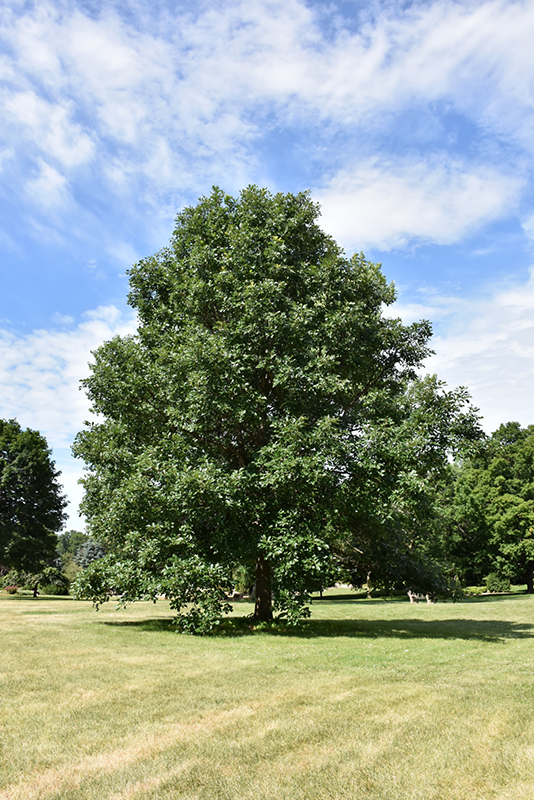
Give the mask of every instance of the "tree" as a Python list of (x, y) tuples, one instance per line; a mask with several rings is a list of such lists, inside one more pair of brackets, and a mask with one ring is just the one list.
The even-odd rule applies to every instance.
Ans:
[(479, 583), (487, 573), (494, 572), (499, 576), (526, 582), (528, 593), (534, 593), (534, 425), (523, 429), (517, 422), (510, 422), (500, 426), (478, 449), (477, 453), (456, 470), (453, 493), (450, 505), (450, 534), (447, 541), (451, 556), (462, 566), (468, 578)]
[(83, 569), (87, 568), (94, 561), (101, 558), (105, 555), (105, 549), (101, 544), (90, 539), (82, 543), (75, 553), (73, 559), (76, 564)]
[(58, 537), (57, 551), (61, 557), (69, 556), (73, 557), (77, 551), (85, 542), (89, 541), (89, 535), (79, 531), (73, 530), (69, 530), (61, 533)]
[(0, 565), (5, 569), (14, 569), (34, 573), (39, 571), (47, 561), (54, 558), (57, 544), (57, 532), (63, 525), (66, 502), (57, 479), (60, 473), (56, 470), (46, 440), (39, 432), (29, 429), (23, 430), (16, 420), (0, 420)]
[[(412, 444), (390, 436), (400, 419), (405, 436), (418, 403), (408, 398), (418, 381), (416, 371), (429, 351), (430, 324), (424, 321), (407, 326), (381, 312), (396, 299), (393, 285), (387, 283), (379, 267), (359, 254), (349, 259), (316, 222), (320, 211), (307, 194), (275, 194), (250, 186), (235, 199), (218, 190), (179, 214), (170, 246), (131, 268), (129, 303), (138, 313), (139, 326), (136, 335), (114, 338), (95, 351), (91, 376), (84, 383), (94, 410), (101, 417), (77, 436), (73, 451), (88, 464), (83, 505), (91, 536), (107, 547), (108, 555), (91, 565), (80, 578), (80, 592), (102, 602), (114, 591), (126, 599), (165, 594), (179, 613), (188, 602), (193, 608), (179, 619), (183, 629), (207, 629), (219, 619), (235, 566), (255, 561), (255, 619), (270, 620), (273, 606), (289, 620), (304, 614), (310, 588), (319, 585), (335, 556), (334, 543), (347, 534), (359, 509), (369, 509), (393, 488), (411, 480), (402, 461)], [(452, 426), (444, 423), (443, 436), (450, 443)], [(381, 446), (384, 458), (377, 463), (373, 455)], [(460, 415), (458, 400), (451, 417)]]
[(61, 564), (62, 573), (68, 581), (69, 585), (73, 583), (77, 575), (82, 567), (77, 564), (75, 558), (78, 551), (86, 542), (90, 541), (88, 534), (74, 530), (69, 530), (59, 534), (57, 551)]

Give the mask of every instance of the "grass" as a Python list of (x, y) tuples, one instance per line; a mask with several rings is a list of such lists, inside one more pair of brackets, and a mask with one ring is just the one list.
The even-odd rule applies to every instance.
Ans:
[[(0, 595), (0, 621), (3, 645), (0, 666), (0, 800), (166, 800), (172, 798), (203, 800), (346, 800), (530, 800), (534, 795), (534, 681), (534, 596), (514, 595), (476, 598), (457, 604), (411, 605), (405, 600), (357, 600), (339, 593), (314, 602), (312, 619), (297, 632), (252, 632), (245, 625), (225, 635), (199, 638), (175, 634), (168, 625), (172, 615), (166, 605), (137, 604), (122, 612), (108, 605), (96, 613), (89, 604), (62, 598), (25, 598)], [(246, 614), (251, 608), (239, 602), (235, 613)]]

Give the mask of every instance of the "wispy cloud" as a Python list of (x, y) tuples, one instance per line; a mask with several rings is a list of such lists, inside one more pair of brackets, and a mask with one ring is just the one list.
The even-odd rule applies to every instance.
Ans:
[(66, 177), (56, 169), (43, 161), (39, 158), (38, 167), (38, 174), (33, 178), (29, 179), (26, 185), (26, 192), (30, 201), (37, 204), (43, 209), (50, 210), (61, 206), (68, 201), (68, 189)]
[(80, 390), (80, 379), (89, 374), (88, 364), (91, 359), (91, 351), (113, 336), (128, 334), (136, 328), (133, 316), (121, 314), (117, 308), (111, 306), (99, 308), (86, 314), (84, 320), (75, 327), (66, 327), (73, 322), (67, 317), (59, 317), (55, 320), (62, 328), (53, 327), (49, 330), (36, 330), (25, 336), (18, 336), (0, 329), (0, 418), (16, 417), (22, 426), (40, 430), (46, 437), (62, 474), (62, 479), (72, 504), (70, 511), (75, 516), (75, 507), (82, 495), (76, 483), (82, 472), (81, 465), (75, 463), (70, 454), (70, 447), (75, 435), (89, 416), (88, 403), (85, 393)]
[(135, 325), (132, 317), (124, 317), (114, 306), (100, 308), (86, 313), (84, 321), (73, 328), (65, 329), (69, 317), (60, 318), (61, 329), (37, 330), (23, 337), (0, 329), (0, 382), (2, 389), (0, 400), (0, 417), (4, 418), (16, 415), (23, 426), (39, 429), (46, 433), (49, 443), (53, 447), (65, 448), (70, 446), (73, 434), (79, 429), (87, 413), (88, 406), (85, 394), (79, 390), (80, 380), (89, 373), (88, 364), (91, 358), (91, 351), (104, 341), (115, 335), (133, 332)]
[(502, 174), (490, 167), (478, 167), (443, 158), (423, 160), (371, 161), (355, 165), (352, 172), (347, 168), (331, 180), (328, 186), (316, 194), (323, 208), (322, 223), (325, 229), (350, 249), (358, 248), (379, 247), (384, 250), (405, 246), (412, 240), (430, 241), (439, 244), (448, 244), (458, 241), (485, 223), (509, 215), (514, 211), (522, 182), (520, 178)]
[(463, 385), (469, 388), (475, 405), (481, 408), (484, 428), (490, 433), (504, 422), (515, 420), (524, 425), (533, 423), (532, 400), (534, 393), (534, 268), (528, 280), (502, 283), (482, 289), (478, 296), (469, 299), (456, 296), (441, 296), (432, 292), (419, 303), (403, 305), (402, 300), (392, 308), (392, 313), (398, 313), (407, 322), (422, 318), (439, 321), (439, 334), (434, 337), (431, 344), (436, 354), (426, 362), (426, 368), (452, 385)]
[[(177, 206), (200, 188), (219, 182), (232, 191), (264, 174), (255, 148), (266, 132), (281, 126), (306, 131), (317, 169), (314, 182), (337, 215), (336, 197), (362, 197), (361, 181), (370, 176), (364, 203), (382, 186), (384, 203), (390, 191), (394, 201), (407, 181), (412, 200), (393, 227), (384, 220), (383, 245), (420, 237), (450, 241), (502, 212), (506, 202), (518, 203), (526, 166), (534, 155), (534, 112), (530, 101), (534, 68), (534, 6), (532, 2), (413, 3), (408, 9), (389, 3), (351, 25), (331, 11), (307, 6), (298, 0), (246, 0), (217, 4), (209, 2), (187, 12), (158, 5), (147, 19), (143, 4), (130, 3), (128, 18), (119, 3), (96, 6), (90, 15), (81, 4), (43, 3), (3, 10), (1, 28), (6, 45), (3, 66), (3, 134), (6, 150), (46, 164), (75, 186), (77, 181), (95, 181), (137, 214), (140, 204)], [(481, 213), (469, 213), (462, 223), (448, 208), (447, 197), (458, 189), (465, 205), (480, 203)], [(412, 184), (425, 179), (439, 198), (421, 219), (422, 193), (415, 197)], [(422, 146), (433, 148), (436, 163), (443, 164), (451, 150), (467, 148), (469, 158), (455, 157), (447, 169), (428, 165), (427, 154), (417, 154)], [(454, 114), (470, 125), (469, 142), (461, 142), (449, 123)], [(380, 240), (380, 224), (372, 218), (373, 242)], [(400, 150), (405, 170), (390, 168)], [(399, 118), (409, 110), (418, 122), (408, 124)], [(327, 13), (336, 26), (323, 25)]]

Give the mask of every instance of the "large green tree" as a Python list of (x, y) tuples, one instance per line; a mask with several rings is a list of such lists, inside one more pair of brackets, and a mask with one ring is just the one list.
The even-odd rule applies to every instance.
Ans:
[(416, 386), (434, 398), (426, 405), (436, 410), (440, 402), (439, 386), (417, 381), (416, 371), (429, 351), (430, 323), (405, 324), (382, 313), (396, 299), (379, 266), (356, 254), (349, 259), (317, 223), (319, 210), (307, 194), (273, 194), (250, 186), (235, 200), (219, 190), (179, 213), (170, 246), (131, 268), (129, 302), (139, 315), (136, 335), (109, 340), (95, 352), (91, 376), (83, 382), (99, 419), (78, 435), (73, 452), (87, 463), (84, 506), (92, 537), (105, 546), (109, 555), (90, 566), (80, 579), (80, 591), (100, 602), (116, 591), (126, 600), (165, 593), (178, 611), (192, 603), (180, 622), (184, 628), (205, 629), (219, 618), (235, 564), (256, 563), (256, 619), (271, 619), (273, 605), (290, 619), (300, 615), (310, 588), (321, 583), (339, 543), (361, 515), (382, 523), (391, 511), (391, 491), (402, 506), (402, 486), (415, 486), (421, 471), (414, 468), (420, 457), (441, 459), (461, 426), (463, 397), (458, 397), (449, 421), (441, 414), (438, 426), (427, 425), (435, 439), (415, 444), (421, 433), (414, 421), (422, 404), (413, 394)]
[(46, 561), (54, 557), (57, 545), (57, 533), (63, 525), (66, 502), (58, 481), (59, 473), (55, 468), (46, 440), (38, 431), (28, 429), (23, 430), (16, 420), (0, 420), (0, 566), (5, 569), (13, 569), (36, 573)]

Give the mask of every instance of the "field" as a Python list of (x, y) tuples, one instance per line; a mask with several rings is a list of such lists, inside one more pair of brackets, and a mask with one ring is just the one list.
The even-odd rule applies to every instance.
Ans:
[[(0, 800), (165, 800), (172, 798), (223, 800), (469, 800), (530, 800), (534, 795), (534, 597), (518, 594), (470, 599), (459, 604), (411, 605), (405, 600), (357, 600), (334, 594), (314, 603), (312, 619), (296, 633), (250, 631), (202, 638), (176, 634), (168, 627), (171, 614), (166, 605), (137, 604), (122, 612), (109, 604), (96, 613), (89, 604), (67, 599), (0, 596), (1, 657)], [(241, 603), (236, 613), (247, 614), (251, 608)]]

